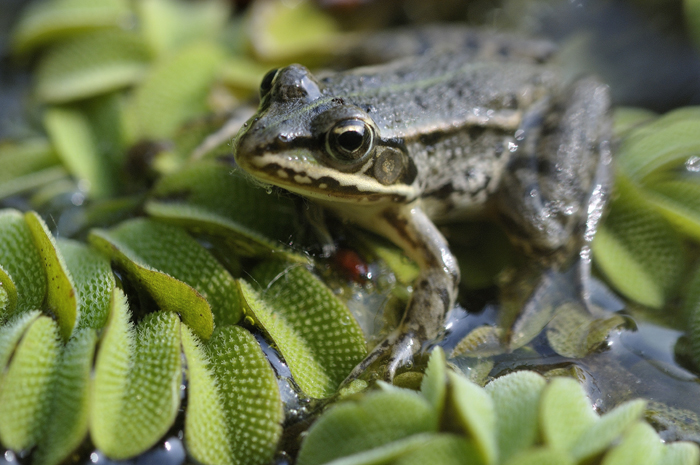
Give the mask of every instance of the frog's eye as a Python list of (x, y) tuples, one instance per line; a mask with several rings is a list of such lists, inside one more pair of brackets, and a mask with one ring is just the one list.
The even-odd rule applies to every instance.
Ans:
[(267, 93), (269, 93), (272, 87), (272, 83), (277, 74), (279, 69), (275, 68), (267, 72), (263, 78), (260, 87), (260, 96), (261, 100)]
[(365, 122), (359, 119), (349, 119), (338, 122), (327, 134), (326, 139), (326, 149), (329, 155), (339, 161), (348, 163), (360, 160), (370, 151), (373, 141), (373, 132), (370, 126)]

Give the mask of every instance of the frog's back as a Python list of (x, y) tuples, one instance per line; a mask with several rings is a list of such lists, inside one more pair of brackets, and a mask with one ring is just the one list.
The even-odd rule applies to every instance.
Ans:
[(387, 65), (366, 67), (330, 75), (319, 80), (324, 88), (324, 97), (342, 100), (344, 104), (355, 105), (367, 112), (379, 128), (382, 139), (393, 140), (402, 145), (415, 165), (417, 175), (416, 182), (428, 214), (434, 218), (463, 216), (481, 208), (497, 189), (512, 153), (517, 147), (516, 133), (529, 109), (559, 88), (559, 77), (553, 68), (525, 60), (511, 62), (477, 59), (470, 53), (450, 53), (429, 53), (402, 59)]

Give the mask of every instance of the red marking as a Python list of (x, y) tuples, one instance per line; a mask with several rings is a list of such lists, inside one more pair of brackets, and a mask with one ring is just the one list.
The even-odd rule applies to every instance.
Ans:
[(335, 264), (344, 275), (349, 279), (355, 282), (361, 283), (368, 279), (369, 269), (366, 263), (354, 250), (348, 249), (338, 249), (334, 257)]

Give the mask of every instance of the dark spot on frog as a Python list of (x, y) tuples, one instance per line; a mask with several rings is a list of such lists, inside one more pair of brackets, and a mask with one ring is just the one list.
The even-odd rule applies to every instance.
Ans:
[(479, 48), (480, 44), (479, 39), (477, 35), (468, 35), (466, 38), (465, 43), (465, 47), (468, 49), (475, 50)]
[(505, 45), (503, 45), (499, 48), (498, 53), (501, 57), (509, 57), (511, 53), (511, 51), (509, 47)]
[(345, 101), (343, 98), (335, 97), (333, 98), (332, 98), (331, 102), (338, 105), (345, 105)]

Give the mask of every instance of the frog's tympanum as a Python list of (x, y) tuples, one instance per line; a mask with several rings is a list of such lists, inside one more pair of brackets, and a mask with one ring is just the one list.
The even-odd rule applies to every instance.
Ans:
[(502, 220), (515, 242), (539, 257), (548, 257), (554, 265), (575, 250), (581, 254), (581, 282), (586, 284), (591, 243), (608, 189), (609, 143), (609, 100), (607, 87), (589, 76), (566, 82), (556, 68), (546, 64), (551, 49), (537, 44), (542, 53), (514, 53), (530, 50), (522, 41), (502, 37), (490, 48), (495, 51), (493, 59), (473, 51), (476, 36), (472, 36), (472, 50), (430, 52), (380, 65), (316, 76), (298, 64), (269, 72), (262, 81), (260, 107), (238, 135), (234, 145), (236, 164), (263, 182), (277, 185), (317, 202), (347, 220), (392, 240), (419, 264), (421, 270), (400, 326), (375, 348), (350, 377), (355, 377), (372, 364), (385, 363), (388, 379), (421, 348), (422, 343), (439, 335), (446, 313), (455, 302), (460, 273), (456, 260), (434, 222), (451, 220), (487, 210)]

